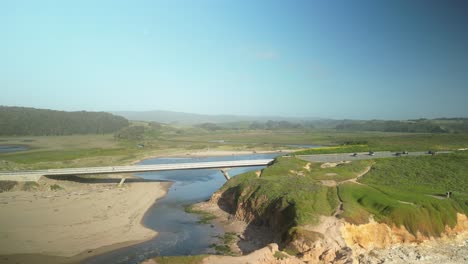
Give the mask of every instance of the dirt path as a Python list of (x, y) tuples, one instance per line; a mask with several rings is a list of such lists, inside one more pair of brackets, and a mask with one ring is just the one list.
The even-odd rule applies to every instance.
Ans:
[(372, 167), (373, 164), (372, 164), (368, 166), (364, 171), (359, 174), (354, 178), (343, 181), (338, 183), (338, 184), (342, 184), (345, 183), (350, 182), (358, 184), (363, 185), (363, 184), (357, 181), (360, 178), (369, 172)]
[(343, 201), (341, 197), (340, 197), (338, 185), (348, 182), (350, 182), (362, 185), (364, 184), (358, 182), (357, 180), (369, 172), (372, 167), (373, 164), (371, 164), (362, 172), (358, 174), (355, 178), (349, 179), (342, 182), (337, 183), (336, 188), (337, 195), (339, 200), (339, 204), (333, 216), (333, 217), (337, 218), (338, 216), (344, 212)]

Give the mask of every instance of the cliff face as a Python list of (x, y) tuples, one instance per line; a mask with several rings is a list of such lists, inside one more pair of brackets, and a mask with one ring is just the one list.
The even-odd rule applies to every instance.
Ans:
[(224, 191), (218, 192), (213, 195), (210, 201), (217, 204), (219, 207), (233, 215), (237, 219), (245, 222), (248, 224), (267, 226), (273, 231), (281, 234), (289, 230), (289, 228), (293, 226), (295, 217), (295, 209), (293, 205), (289, 204), (282, 199), (278, 199), (271, 201), (264, 195), (254, 195), (255, 191), (249, 188), (242, 189), (239, 187), (233, 187)]
[[(216, 204), (224, 210), (232, 214), (236, 219), (251, 224), (268, 226), (270, 230), (276, 234), (277, 240), (272, 242), (278, 242), (281, 248), (294, 253), (296, 256), (290, 256), (290, 261), (300, 261), (296, 263), (303, 263), (308, 260), (311, 263), (350, 263), (352, 254), (352, 250), (346, 245), (341, 237), (340, 231), (344, 221), (339, 220), (334, 217), (321, 217), (319, 225), (298, 227), (294, 222), (296, 211), (295, 205), (286, 203), (283, 199), (278, 199), (274, 201), (269, 201), (266, 196), (258, 196), (254, 195), (255, 191), (248, 188), (242, 190), (235, 187), (215, 193), (209, 202)], [(276, 261), (270, 262), (271, 263), (291, 263), (283, 259)]]
[[(382, 252), (383, 256), (379, 261), (385, 258), (385, 254), (401, 254), (398, 252), (387, 252), (383, 250), (401, 247), (409, 251), (415, 251), (407, 245), (421, 245), (427, 241), (432, 241), (441, 248), (456, 237), (468, 242), (467, 197), (463, 189), (465, 177), (459, 172), (467, 171), (465, 165), (467, 157), (460, 155), (437, 159), (419, 158), (397, 159), (380, 162), (374, 171), (370, 169), (369, 163), (352, 162), (333, 168), (314, 166), (294, 157), (283, 157), (276, 159), (274, 164), (259, 172), (249, 172), (232, 178), (212, 197), (211, 202), (217, 205), (237, 219), (253, 226), (259, 225), (268, 227), (276, 237), (266, 242), (278, 242), (279, 248), (304, 262), (315, 263), (350, 263), (358, 261), (366, 263), (366, 256), (377, 255), (377, 251)], [(447, 174), (444, 179), (450, 178), (449, 186), (460, 191), (450, 199), (428, 198), (426, 193), (418, 189), (397, 189), (408, 185), (408, 181), (415, 184), (431, 179), (436, 183), (430, 183), (423, 188), (432, 190), (439, 185), (440, 175)], [(397, 200), (400, 196), (408, 198), (408, 202)], [(333, 180), (333, 185), (322, 184)], [(455, 249), (446, 252), (463, 252)], [(387, 177), (385, 173), (391, 173), (392, 177)], [(373, 220), (374, 215), (379, 223)], [(372, 259), (369, 263), (376, 263)]]
[(352, 248), (355, 254), (362, 254), (377, 249), (389, 248), (396, 245), (415, 243), (418, 244), (428, 241), (437, 241), (442, 242), (452, 239), (468, 239), (468, 218), (466, 215), (458, 213), (457, 216), (457, 224), (452, 228), (446, 226), (445, 231), (440, 238), (427, 237), (418, 232), (415, 236), (403, 227), (389, 226), (386, 224), (375, 222), (372, 218), (367, 224), (359, 225), (354, 225), (349, 223), (345, 223), (342, 229), (342, 235), (347, 245)]
[[(396, 263), (397, 255), (400, 260), (407, 258), (406, 260), (425, 258), (431, 260), (444, 259), (438, 255), (448, 256), (452, 254), (450, 258), (462, 260), (464, 256), (468, 251), (468, 217), (463, 214), (457, 214), (457, 224), (452, 228), (447, 226), (441, 238), (426, 237), (418, 232), (415, 236), (403, 227), (398, 227), (376, 222), (371, 218), (367, 224), (355, 225), (333, 216), (321, 217), (318, 225), (304, 226), (297, 226), (293, 221), (296, 211), (295, 206), (280, 199), (269, 201), (266, 196), (255, 196), (255, 191), (248, 188), (243, 189), (233, 187), (214, 194), (211, 201), (230, 213), (237, 219), (251, 224), (268, 226), (274, 232), (280, 235), (280, 247), (296, 254), (294, 258), (304, 262), (317, 263), (376, 263), (383, 260), (392, 263)], [(437, 252), (438, 256), (431, 257), (431, 247), (436, 247), (445, 252)], [(450, 241), (462, 241), (451, 246)], [(428, 240), (431, 244), (426, 246)]]

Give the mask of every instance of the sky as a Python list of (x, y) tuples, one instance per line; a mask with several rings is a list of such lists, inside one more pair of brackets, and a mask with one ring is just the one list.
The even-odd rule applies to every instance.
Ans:
[(174, 0), (163, 1), (119, 0), (41, 1), (5, 0), (0, 2), (0, 105), (32, 107), (72, 111), (128, 111), (165, 110), (205, 114), (221, 114), (364, 119), (396, 119), (450, 117), (468, 117), (468, 1), (461, 0), (325, 1), (308, 1)]

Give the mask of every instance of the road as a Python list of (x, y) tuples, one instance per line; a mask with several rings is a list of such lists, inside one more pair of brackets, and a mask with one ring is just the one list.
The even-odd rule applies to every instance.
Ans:
[(183, 163), (175, 164), (140, 165), (118, 166), (96, 167), (71, 168), (40, 170), (18, 171), (4, 172), (0, 173), (0, 180), (25, 181), (37, 181), (42, 176), (55, 176), (78, 175), (103, 174), (120, 173), (146, 172), (155, 171), (183, 170), (198, 169), (215, 169), (217, 168), (222, 169), (238, 167), (266, 166), (272, 163), (274, 159), (260, 159), (258, 160), (246, 160), (228, 161), (206, 162)]
[[(374, 152), (373, 156), (369, 155), (368, 152), (358, 153), (357, 152), (357, 156), (353, 156), (352, 153), (328, 154), (301, 155), (296, 156), (303, 160), (314, 162), (333, 162), (346, 161), (361, 160), (370, 159), (383, 158), (400, 157), (411, 156), (432, 155), (425, 152), (409, 152), (409, 154), (403, 154), (400, 156), (395, 156), (395, 152), (384, 151), (380, 152)], [(450, 151), (441, 151), (436, 154), (443, 154), (450, 153)]]

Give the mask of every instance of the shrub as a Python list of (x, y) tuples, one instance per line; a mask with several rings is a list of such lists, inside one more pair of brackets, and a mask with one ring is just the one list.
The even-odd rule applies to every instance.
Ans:
[(59, 185), (55, 184), (54, 184), (50, 186), (50, 189), (54, 191), (61, 190), (64, 188)]
[(15, 185), (16, 187), (17, 183), (16, 181), (0, 181), (0, 193), (5, 192), (11, 190)]
[(36, 182), (30, 181), (26, 182), (25, 182), (22, 189), (25, 191), (29, 191), (37, 189), (39, 185)]

